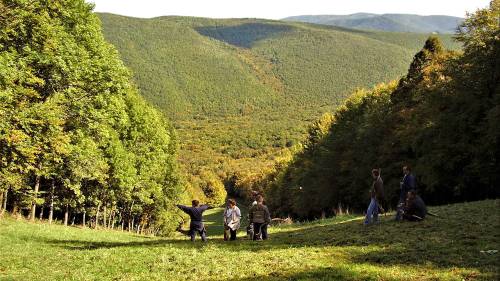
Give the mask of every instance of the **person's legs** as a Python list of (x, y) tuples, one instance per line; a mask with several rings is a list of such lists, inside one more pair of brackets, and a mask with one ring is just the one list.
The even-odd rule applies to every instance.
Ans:
[(253, 240), (261, 240), (261, 233), (262, 223), (253, 223)]
[(204, 226), (202, 230), (198, 230), (199, 233), (203, 242), (206, 242), (207, 241), (206, 234), (206, 228), (205, 230)]
[(407, 221), (417, 222), (422, 220), (422, 218), (412, 214), (405, 214), (407, 213), (403, 214), (402, 218), (404, 219), (402, 220), (409, 220)]
[(376, 207), (376, 200), (373, 198), (372, 198), (368, 207), (366, 214), (366, 216), (364, 224), (366, 225), (370, 224), (372, 220), (372, 216), (374, 212), (374, 208)]
[(397, 211), (395, 219), (396, 221), (400, 221), (404, 218), (402, 216), (403, 214), (403, 210), (404, 202), (400, 200), (398, 203), (397, 207)]
[(236, 240), (237, 234), (236, 236), (237, 232), (238, 231), (230, 229), (230, 240), (232, 241)]
[(268, 236), (267, 229), (268, 225), (267, 224), (263, 224), (261, 227), (261, 231), (262, 237), (263, 240), (267, 240)]
[(376, 199), (373, 199), (374, 203), (373, 216), (373, 221), (374, 223), (378, 222), (378, 219), (379, 207), (378, 203)]
[(190, 229), (188, 233), (190, 237), (192, 242), (194, 242), (195, 241), (196, 233), (195, 229), (191, 228)]
[(254, 229), (254, 227), (252, 223), (251, 222), (247, 228), (247, 233), (248, 239), (253, 239)]
[(224, 225), (224, 241), (225, 241), (229, 240), (228, 233), (230, 230), (228, 226)]

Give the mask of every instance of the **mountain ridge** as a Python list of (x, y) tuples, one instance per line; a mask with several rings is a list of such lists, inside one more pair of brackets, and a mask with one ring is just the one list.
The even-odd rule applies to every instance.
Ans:
[(451, 34), (455, 32), (457, 27), (464, 19), (459, 17), (440, 15), (429, 15), (425, 16), (412, 14), (387, 13), (383, 14), (365, 13), (357, 13), (346, 15), (303, 15), (287, 17), (281, 20), (288, 21), (293, 21), (304, 22), (327, 25), (338, 26), (349, 28), (367, 30), (375, 30), (395, 32), (433, 33), (432, 32), (438, 33)]
[[(308, 125), (326, 112), (331, 112), (357, 88), (370, 87), (382, 81), (397, 79), (407, 71), (408, 64), (427, 38), (428, 34), (393, 33), (356, 30), (316, 24), (258, 19), (215, 19), (173, 16), (150, 19), (141, 19), (99, 13), (105, 38), (117, 48), (122, 59), (134, 74), (134, 79), (143, 96), (173, 121), (179, 135), (181, 152), (179, 156), (181, 165), (187, 173), (190, 182), (199, 190), (218, 181), (230, 185), (244, 184), (244, 178), (256, 179), (271, 170), (283, 151), (300, 143), (306, 135)], [(440, 35), (448, 47), (455, 48), (455, 44), (448, 35)]]

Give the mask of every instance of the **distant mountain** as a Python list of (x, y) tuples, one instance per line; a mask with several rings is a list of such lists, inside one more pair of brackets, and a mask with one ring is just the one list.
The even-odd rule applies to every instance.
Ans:
[[(292, 146), (303, 139), (308, 125), (324, 113), (333, 111), (355, 88), (370, 87), (379, 82), (396, 79), (406, 72), (414, 54), (423, 46), (428, 34), (362, 31), (315, 24), (252, 19), (226, 19), (222, 20), (186, 17), (162, 17), (150, 19), (140, 19), (108, 14), (99, 14), (106, 39), (116, 46), (124, 62), (132, 70), (141, 94), (174, 122), (179, 137), (181, 166), (193, 176), (189, 180), (197, 191), (205, 186), (200, 178), (209, 178), (212, 186), (212, 177), (206, 170), (211, 170), (220, 178), (227, 178), (226, 185), (235, 182), (233, 174), (247, 174), (252, 177), (274, 167), (274, 162), (283, 148)], [(457, 48), (450, 35), (439, 35), (448, 48)]]
[(435, 33), (454, 33), (457, 27), (464, 19), (457, 17), (436, 15), (428, 16), (423, 16), (407, 14), (383, 14), (358, 13), (349, 15), (308, 15), (288, 17), (282, 20), (289, 21), (294, 21), (311, 23), (335, 26), (350, 28), (355, 29), (374, 30), (397, 32)]

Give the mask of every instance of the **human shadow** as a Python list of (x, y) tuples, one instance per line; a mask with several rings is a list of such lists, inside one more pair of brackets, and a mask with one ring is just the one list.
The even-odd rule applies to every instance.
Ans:
[(231, 26), (217, 26), (197, 27), (196, 29), (199, 34), (239, 47), (246, 48), (251, 48), (255, 42), (280, 35), (280, 34), (291, 31), (293, 27), (288, 25), (254, 22), (256, 23), (248, 23)]
[[(495, 255), (480, 254), (480, 249), (496, 249), (500, 238), (497, 232), (500, 226), (498, 214), (489, 213), (482, 209), (494, 209), (500, 200), (492, 200), (482, 205), (474, 204), (456, 209), (445, 206), (430, 209), (433, 213), (437, 213), (440, 217), (429, 217), (421, 222), (393, 222), (393, 215), (382, 217), (379, 224), (366, 227), (362, 225), (362, 218), (343, 219), (339, 218), (321, 221), (311, 224), (271, 227), (270, 240), (257, 242), (242, 238), (243, 234), (241, 230), (238, 241), (224, 242), (221, 236), (209, 237), (209, 243), (194, 242), (181, 238), (159, 238), (128, 242), (110, 241), (61, 240), (52, 240), (40, 241), (62, 248), (72, 250), (93, 250), (123, 247), (161, 247), (169, 244), (181, 248), (201, 248), (215, 245), (225, 250), (240, 252), (265, 252), (282, 249), (298, 248), (328, 248), (335, 251), (345, 251), (348, 260), (355, 264), (422, 266), (431, 266), (437, 268), (477, 268), (489, 273), (500, 265)], [(472, 212), (485, 212), (478, 216), (467, 216)], [(317, 273), (300, 273), (303, 274), (320, 274), (325, 273), (321, 271)], [(275, 280), (288, 280), (276, 278)]]

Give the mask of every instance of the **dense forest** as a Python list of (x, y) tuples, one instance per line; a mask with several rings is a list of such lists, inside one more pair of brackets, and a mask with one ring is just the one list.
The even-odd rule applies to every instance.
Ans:
[[(478, 280), (499, 280), (500, 178), (500, 0), (492, 0), (490, 6), (467, 16), (455, 35), (374, 32), (311, 24), (252, 19), (212, 19), (180, 17), (141, 19), (94, 13), (94, 5), (83, 0), (0, 0), (0, 280), (195, 280), (199, 281), (380, 280)], [(385, 186), (384, 209), (393, 211), (398, 198), (403, 164), (413, 168), (419, 194), (428, 205), (419, 221), (396, 221), (388, 214), (369, 226), (362, 223), (373, 181), (371, 170), (380, 167)], [(271, 215), (261, 204), (248, 208), (256, 190), (263, 194)], [(181, 207), (196, 198), (204, 205), (199, 208)], [(222, 202), (234, 197), (240, 209), (231, 208)], [(412, 205), (405, 205), (405, 216), (410, 217)], [(192, 219), (187, 232), (184, 216)]]
[[(221, 20), (181, 17), (138, 19), (105, 14), (96, 15), (84, 0), (40, 1), (1, 0), (0, 7), (0, 209), (20, 215), (94, 227), (117, 228), (163, 235), (173, 230), (177, 214), (172, 203), (194, 197), (215, 205), (222, 203), (227, 195), (247, 198), (253, 189), (266, 193), (267, 202), (277, 215), (311, 218), (334, 213), (338, 205), (359, 210), (365, 206), (371, 168), (382, 167), (389, 205), (395, 203), (402, 164), (411, 164), (418, 178), (419, 190), (428, 202), (434, 204), (494, 197), (498, 197), (499, 157), (499, 53), (498, 1), (493, 1), (490, 9), (480, 11), (466, 19), (454, 41), (451, 36), (441, 35), (428, 38), (427, 34), (372, 32), (309, 24), (262, 20)], [(410, 68), (401, 80), (362, 90), (379, 82), (400, 78), (409, 63)], [(412, 57), (423, 43), (425, 47)]]
[(326, 114), (310, 127), (308, 138), (290, 162), (284, 163), (268, 179), (267, 196), (270, 206), (280, 214), (309, 219), (339, 211), (341, 207), (362, 210), (368, 202), (372, 168), (381, 168), (386, 190), (387, 207), (395, 206), (399, 192), (399, 182), (402, 176), (401, 167), (409, 164), (417, 178), (417, 188), (427, 203), (438, 204), (500, 197), (500, 161), (500, 1), (492, 1), (490, 7), (469, 16), (461, 26), (455, 38), (464, 45), (462, 51), (446, 51), (437, 37), (429, 37), (422, 50), (415, 55), (407, 74), (397, 82), (379, 85), (371, 90), (357, 90), (333, 115)]
[[(228, 19), (224, 20), (186, 17), (162, 17), (150, 19), (139, 19), (108, 14), (98, 14), (102, 21), (105, 38), (115, 45), (124, 61), (134, 71), (134, 79), (145, 99), (171, 118), (181, 139), (179, 159), (191, 196), (219, 204), (225, 197), (226, 189), (237, 195), (247, 194), (250, 188), (274, 170), (274, 164), (290, 157), (290, 151), (305, 138), (309, 124), (326, 112), (332, 112), (357, 87), (370, 87), (378, 82), (396, 79), (403, 75), (414, 53), (420, 49), (428, 35), (411, 33), (368, 32), (328, 26), (255, 19)], [(448, 35), (440, 35), (447, 47), (455, 49), (461, 47)]]
[(0, 197), (2, 212), (7, 209), (14, 215), (23, 214), (32, 219), (63, 220), (65, 225), (76, 223), (86, 226), (127, 229), (143, 233), (166, 233), (173, 229), (172, 202), (182, 196), (176, 164), (177, 143), (172, 126), (160, 113), (145, 102), (130, 81), (131, 75), (121, 61), (114, 47), (105, 41), (101, 31), (99, 18), (93, 13), (93, 6), (81, 0), (41, 1), (1, 0), (0, 5)]

